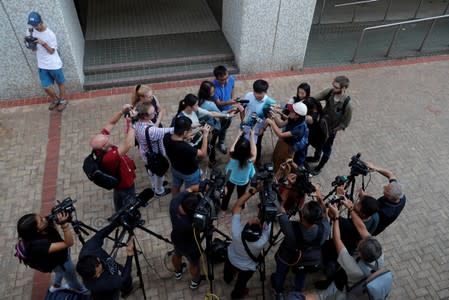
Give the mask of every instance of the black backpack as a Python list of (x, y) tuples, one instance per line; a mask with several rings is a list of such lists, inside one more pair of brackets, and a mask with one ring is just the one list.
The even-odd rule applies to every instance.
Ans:
[(149, 136), (149, 130), (152, 126), (153, 125), (149, 125), (145, 130), (145, 135), (147, 143), (148, 149), (146, 153), (147, 164), (145, 165), (147, 169), (151, 171), (154, 174), (160, 177), (161, 177), (168, 171), (169, 167), (169, 162), (167, 158), (162, 154), (162, 149), (159, 148), (159, 141), (157, 142), (158, 144), (158, 152), (154, 152), (152, 148), (152, 144), (150, 139)]
[(48, 292), (44, 300), (92, 300), (93, 298), (89, 295), (80, 294), (70, 290), (64, 289), (65, 290), (61, 290), (54, 292)]
[[(105, 172), (101, 167), (101, 163), (104, 153), (104, 152), (97, 156), (95, 154), (95, 150), (91, 150), (93, 151), (84, 159), (83, 168), (84, 171), (89, 180), (93, 181), (97, 185), (108, 190), (115, 188), (119, 184), (119, 180), (118, 176), (113, 176)], [(117, 169), (117, 174), (119, 173)]]
[(318, 226), (318, 231), (316, 236), (314, 240), (310, 241), (304, 241), (302, 231), (298, 228), (297, 232), (298, 244), (298, 249), (300, 250), (301, 256), (299, 261), (297, 265), (298, 267), (307, 271), (313, 271), (318, 270), (321, 266), (322, 257), (321, 252), (321, 241), (323, 237), (324, 231), (324, 226), (321, 222), (316, 226)]

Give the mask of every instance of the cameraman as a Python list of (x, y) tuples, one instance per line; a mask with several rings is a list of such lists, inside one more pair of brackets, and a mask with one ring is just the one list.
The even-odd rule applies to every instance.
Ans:
[(294, 292), (301, 292), (305, 285), (306, 273), (308, 267), (315, 268), (320, 265), (321, 255), (321, 247), (330, 233), (330, 225), (320, 191), (315, 184), (316, 196), (317, 201), (310, 201), (305, 204), (300, 213), (300, 222), (296, 221), (290, 221), (286, 213), (284, 200), (281, 205), (279, 220), (284, 239), (275, 255), (276, 265), (276, 271), (271, 276), (272, 286), (275, 291), (277, 299), (284, 299), (283, 290), (283, 285), (290, 268), (295, 274), (295, 283)]
[[(37, 39), (35, 47), (30, 48), (37, 53), (36, 54), (39, 76), (41, 82), (41, 86), (51, 99), (52, 101), (48, 110), (52, 110), (57, 107), (58, 112), (62, 112), (65, 108), (68, 101), (64, 99), (65, 93), (65, 79), (62, 67), (62, 62), (58, 52), (58, 47), (55, 34), (45, 25), (39, 13), (35, 12), (31, 12), (28, 17), (28, 25), (33, 26), (29, 30), (31, 36)], [(57, 96), (52, 86), (56, 80), (59, 90), (59, 96)]]
[(238, 271), (238, 276), (233, 290), (231, 293), (231, 299), (238, 299), (242, 298), (248, 294), (248, 290), (246, 284), (253, 275), (256, 270), (258, 263), (257, 259), (269, 238), (271, 227), (271, 222), (263, 226), (258, 218), (250, 219), (244, 226), (241, 222), (241, 212), (247, 200), (258, 192), (257, 188), (251, 187), (238, 199), (232, 209), (232, 224), (231, 229), (232, 237), (232, 241), (228, 248), (228, 253), (224, 268), (224, 281), (229, 285)]
[(79, 275), (83, 278), (83, 282), (90, 291), (94, 300), (119, 300), (121, 290), (121, 297), (126, 298), (133, 291), (133, 287), (131, 274), (133, 253), (134, 246), (133, 241), (133, 236), (129, 239), (126, 250), (127, 254), (126, 262), (124, 267), (117, 263), (102, 247), (105, 239), (118, 225), (118, 223), (112, 223), (99, 231), (90, 239), (84, 244), (80, 252), (76, 269)]
[(131, 111), (131, 105), (127, 104), (123, 106), (122, 110), (114, 114), (109, 121), (103, 128), (100, 133), (94, 135), (90, 141), (90, 145), (95, 152), (96, 156), (101, 158), (101, 165), (109, 175), (113, 176), (119, 179), (118, 185), (114, 188), (113, 195), (114, 207), (116, 212), (120, 210), (123, 206), (135, 196), (135, 188), (134, 181), (136, 176), (135, 171), (136, 167), (134, 162), (131, 158), (127, 156), (128, 151), (135, 145), (135, 130), (132, 126), (128, 132), (125, 140), (123, 144), (119, 146), (114, 145), (111, 139), (110, 132), (114, 127), (123, 115), (128, 115)]
[[(53, 285), (49, 288), (50, 293), (58, 290), (71, 288), (81, 293), (86, 293), (87, 289), (78, 281), (75, 270), (75, 267), (72, 261), (69, 248), (74, 244), (73, 234), (68, 223), (69, 215), (62, 213), (57, 215), (57, 222), (63, 231), (64, 239), (62, 239), (56, 228), (55, 224), (50, 224), (46, 218), (36, 214), (28, 214), (21, 217), (17, 224), (18, 235), (23, 246), (24, 254), (25, 258), (24, 263), (32, 268), (40, 271), (49, 273), (55, 271), (54, 281)], [(68, 285), (61, 285), (63, 277), (66, 280)]]
[[(371, 170), (379, 173), (384, 176), (388, 179), (389, 183), (384, 186), (383, 191), (383, 196), (377, 199), (378, 205), (379, 223), (376, 229), (373, 233), (374, 237), (375, 236), (384, 231), (386, 227), (387, 227), (396, 220), (399, 215), (404, 207), (406, 203), (406, 197), (403, 192), (402, 187), (392, 172), (386, 169), (376, 166), (371, 163), (366, 163), (367, 167)], [(361, 195), (365, 195), (365, 191), (360, 191)]]
[[(182, 262), (182, 256), (186, 257), (189, 262), (189, 271), (192, 277), (190, 289), (194, 290), (198, 288), (204, 278), (200, 273), (200, 253), (195, 240), (193, 221), (194, 212), (200, 201), (200, 196), (198, 193), (199, 185), (194, 185), (172, 198), (169, 209), (172, 226), (171, 239), (174, 245), (174, 250), (175, 252), (172, 257), (172, 263), (175, 269), (175, 280), (181, 280), (184, 269), (184, 265)], [(196, 235), (199, 242), (199, 231)]]

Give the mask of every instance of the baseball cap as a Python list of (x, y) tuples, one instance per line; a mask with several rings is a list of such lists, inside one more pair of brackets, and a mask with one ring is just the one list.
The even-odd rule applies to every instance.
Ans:
[(39, 13), (35, 12), (31, 12), (28, 17), (28, 24), (32, 26), (36, 26), (40, 24), (42, 21), (42, 19)]
[(294, 112), (299, 115), (301, 116), (305, 116), (307, 113), (307, 107), (304, 103), (300, 102), (299, 102), (292, 104), (288, 104), (287, 107), (290, 112)]

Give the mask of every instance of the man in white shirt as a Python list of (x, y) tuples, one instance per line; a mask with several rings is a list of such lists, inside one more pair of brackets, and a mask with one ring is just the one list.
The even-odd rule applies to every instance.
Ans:
[[(28, 17), (28, 24), (32, 26), (29, 31), (36, 40), (36, 46), (31, 49), (36, 52), (39, 75), (41, 85), (44, 90), (50, 97), (52, 101), (49, 107), (50, 111), (57, 107), (57, 110), (61, 112), (65, 109), (67, 102), (64, 98), (65, 92), (65, 88), (64, 84), (65, 80), (64, 74), (62, 70), (62, 62), (57, 50), (57, 42), (55, 34), (45, 25), (39, 13), (35, 12), (31, 12)], [(59, 88), (59, 95), (58, 97), (52, 86), (55, 81)]]

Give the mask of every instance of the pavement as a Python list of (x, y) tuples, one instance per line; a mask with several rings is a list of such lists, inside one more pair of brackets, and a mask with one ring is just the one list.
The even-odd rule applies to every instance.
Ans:
[[(353, 119), (349, 128), (337, 136), (332, 157), (321, 174), (313, 179), (325, 194), (332, 190), (331, 183), (336, 175), (349, 175), (348, 163), (352, 155), (360, 152), (362, 159), (390, 169), (404, 185), (408, 201), (400, 217), (379, 237), (384, 249), (386, 265), (394, 273), (394, 286), (390, 299), (449, 299), (449, 211), (447, 187), (449, 168), (449, 141), (447, 133), (449, 126), (449, 104), (447, 90), (449, 59), (447, 55), (388, 62), (287, 72), (281, 72), (237, 77), (236, 86), (237, 96), (251, 90), (252, 82), (259, 77), (267, 79), (270, 84), (269, 94), (282, 103), (294, 95), (298, 83), (306, 81), (312, 86), (312, 94), (330, 86), (333, 78), (343, 73), (351, 79), (350, 90), (353, 108)], [(77, 217), (84, 223), (98, 229), (107, 223), (106, 218), (112, 215), (112, 192), (101, 189), (87, 179), (81, 168), (84, 157), (90, 152), (88, 141), (122, 105), (129, 102), (131, 87), (78, 94), (69, 96), (69, 105), (63, 113), (49, 112), (46, 98), (0, 102), (0, 152), (1, 202), (0, 217), (0, 289), (3, 299), (41, 299), (50, 283), (48, 276), (24, 267), (13, 255), (13, 249), (17, 240), (16, 223), (20, 216), (34, 211), (47, 216), (56, 199), (76, 198)], [(190, 291), (188, 273), (179, 281), (175, 281), (166, 253), (172, 246), (138, 229), (137, 239), (143, 254), (139, 255), (147, 299), (203, 299), (209, 284), (205, 284), (195, 291)], [(178, 102), (187, 92), (197, 93), (199, 84), (198, 80), (154, 85), (156, 93), (167, 113), (163, 121), (167, 125), (177, 109)], [(145, 227), (168, 238), (171, 228), (168, 213), (170, 195), (158, 199), (154, 198), (149, 206), (141, 209)], [(230, 299), (231, 288), (222, 279), (222, 267), (219, 263), (215, 269), (214, 293), (222, 299)], [(386, 180), (377, 173), (364, 178), (368, 193), (378, 197)], [(130, 154), (137, 163), (137, 191), (149, 187), (149, 181), (144, 172), (137, 150), (133, 149)], [(249, 299), (262, 299), (262, 290), (257, 273), (249, 282)], [(269, 161), (276, 138), (269, 132), (264, 136), (263, 161)], [(113, 131), (113, 140), (118, 143), (124, 139), (124, 124), (121, 120)], [(230, 212), (215, 224), (224, 232), (229, 234)], [(257, 200), (253, 199), (244, 212), (244, 219), (256, 215)], [(274, 269), (274, 248), (266, 258), (268, 276)], [(233, 122), (227, 141), (228, 146), (236, 133), (239, 122)], [(72, 248), (72, 256), (75, 261), (82, 244), (78, 240)], [(271, 298), (271, 287), (268, 280), (264, 286), (267, 299)], [(227, 158), (217, 152), (220, 166), (224, 167)], [(127, 299), (144, 299), (139, 290)], [(120, 249), (118, 261), (124, 261), (124, 250)], [(292, 287), (291, 275), (286, 282), (287, 289)], [(355, 185), (360, 186), (363, 178), (357, 176)], [(308, 280), (308, 289), (318, 274)], [(106, 248), (110, 249), (112, 243), (106, 242)]]

